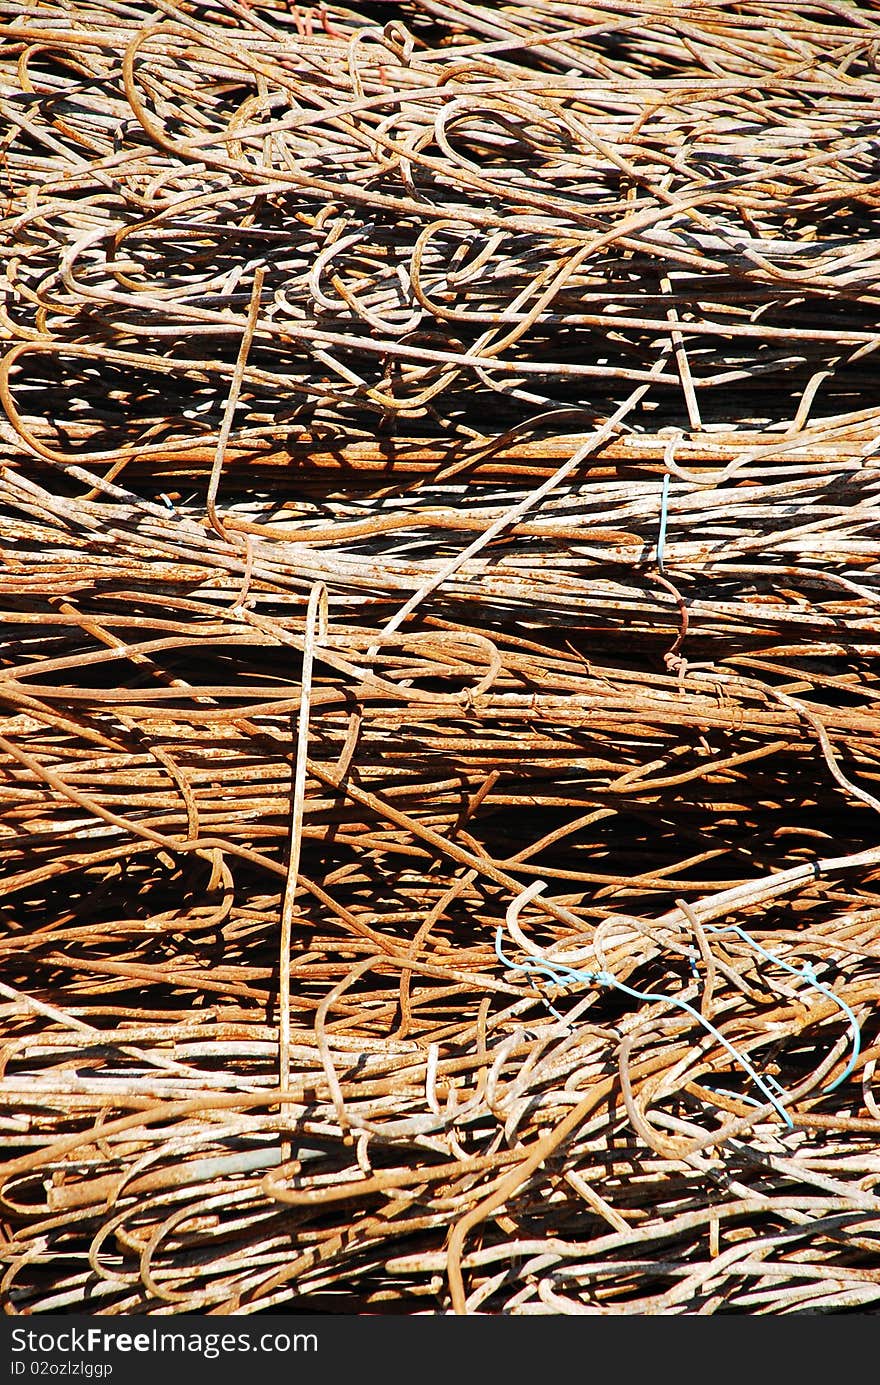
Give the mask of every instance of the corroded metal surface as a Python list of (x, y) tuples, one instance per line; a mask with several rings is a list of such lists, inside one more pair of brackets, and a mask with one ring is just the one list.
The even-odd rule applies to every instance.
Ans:
[(877, 183), (880, 24), (852, 5), (400, 4), (385, 28), (344, 9), (248, 4), (0, 3), (0, 547), (0, 946), (2, 1301), (6, 1313), (245, 1313), (333, 1302), (359, 1311), (608, 1314), (846, 1312), (880, 1299), (877, 1236), (878, 761)]

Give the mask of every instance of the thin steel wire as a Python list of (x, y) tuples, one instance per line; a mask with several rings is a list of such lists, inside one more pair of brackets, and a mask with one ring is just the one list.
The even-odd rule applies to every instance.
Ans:
[(0, 613), (1, 1299), (5, 1313), (256, 1313), (268, 1310), (566, 1314), (854, 1312), (880, 1301), (876, 1068), (880, 898), (878, 694), (877, 126), (880, 28), (871, 9), (828, 2), (701, 6), (406, 1), (384, 27), (348, 9), (267, 3), (0, 2)]

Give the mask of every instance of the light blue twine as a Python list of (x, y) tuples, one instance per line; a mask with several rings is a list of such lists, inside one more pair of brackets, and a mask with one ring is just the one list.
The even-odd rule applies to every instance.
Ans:
[(664, 476), (662, 485), (660, 519), (658, 537), (656, 548), (656, 564), (661, 575), (665, 575), (664, 570), (664, 556), (668, 514), (668, 503), (670, 483), (670, 475), (668, 470)]
[(822, 1090), (831, 1092), (845, 1082), (855, 1068), (861, 1049), (861, 1037), (859, 1023), (851, 1007), (829, 987), (819, 980), (812, 965), (808, 963), (798, 968), (764, 948), (738, 925), (731, 924), (722, 926), (709, 926), (706, 931), (717, 934), (728, 932), (735, 934), (761, 956), (797, 978), (806, 980), (810, 987), (834, 1002), (847, 1018), (852, 1036), (852, 1052), (849, 1062), (841, 1075)]
[[(769, 1101), (790, 1129), (794, 1124), (783, 1103), (788, 1093), (772, 1076), (762, 1077), (745, 1056), (730, 1043), (719, 1030), (688, 1002), (676, 996), (642, 991), (627, 985), (605, 970), (596, 972), (568, 967), (561, 963), (550, 959), (516, 963), (506, 956), (502, 948), (503, 928), (499, 926), (496, 933), (495, 950), (502, 963), (512, 971), (526, 974), (543, 973), (561, 985), (572, 983), (608, 985), (641, 1002), (672, 1004), (694, 1018), (732, 1057)], [(798, 968), (764, 948), (738, 925), (708, 926), (707, 931), (716, 934), (733, 933), (765, 959), (808, 984), (811, 988), (834, 1002), (847, 1017), (852, 1037), (852, 1054), (844, 1072), (823, 1090), (831, 1092), (845, 1082), (855, 1068), (861, 1048), (861, 1037), (858, 1021), (851, 1007), (817, 977), (813, 967), (809, 962)], [(761, 1106), (753, 1098), (741, 1097), (750, 1105)], [(551, 1012), (561, 1020), (561, 1015), (550, 1005)], [(695, 961), (691, 962), (692, 971), (696, 972)]]
[[(611, 986), (627, 995), (644, 1002), (671, 1004), (684, 1011), (693, 1018), (724, 1047), (763, 1093), (788, 1126), (793, 1128), (793, 1122), (782, 1102), (785, 1092), (772, 1078), (764, 1079), (744, 1056), (697, 1010), (686, 1001), (676, 996), (640, 991), (620, 981), (607, 971), (595, 972), (570, 968), (552, 960), (515, 963), (506, 956), (501, 945), (504, 930), (499, 926), (496, 933), (495, 950), (499, 958), (509, 970), (527, 973), (542, 972), (561, 984), (571, 981), (581, 984), (598, 984)], [(780, 1097), (774, 1094), (769, 1083), (776, 1087)]]

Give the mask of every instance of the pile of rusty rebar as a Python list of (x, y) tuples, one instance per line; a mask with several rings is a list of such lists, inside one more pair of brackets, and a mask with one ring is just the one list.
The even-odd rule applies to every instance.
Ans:
[(5, 1313), (251, 1313), (760, 1314), (870, 1311), (880, 1298), (880, 1111), (874, 1089), (880, 984), (880, 326), (880, 14), (842, 0), (466, 4), (453, 0), (308, 8), (277, 0), (0, 0), (0, 1051), (0, 1293)]

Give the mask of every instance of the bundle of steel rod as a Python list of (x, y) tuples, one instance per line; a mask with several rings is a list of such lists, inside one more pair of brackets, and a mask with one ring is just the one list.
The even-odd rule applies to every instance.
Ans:
[(285, 1), (0, 0), (0, 856), (1, 1305), (6, 1314), (341, 1312), (529, 1314), (772, 1314), (868, 1311), (880, 1300), (880, 1112), (874, 1090), (880, 945), (880, 446), (876, 133), (880, 111), (880, 24), (874, 7), (819, 0), (670, 6), (630, 0), (478, 6), (453, 0), (306, 8)]

